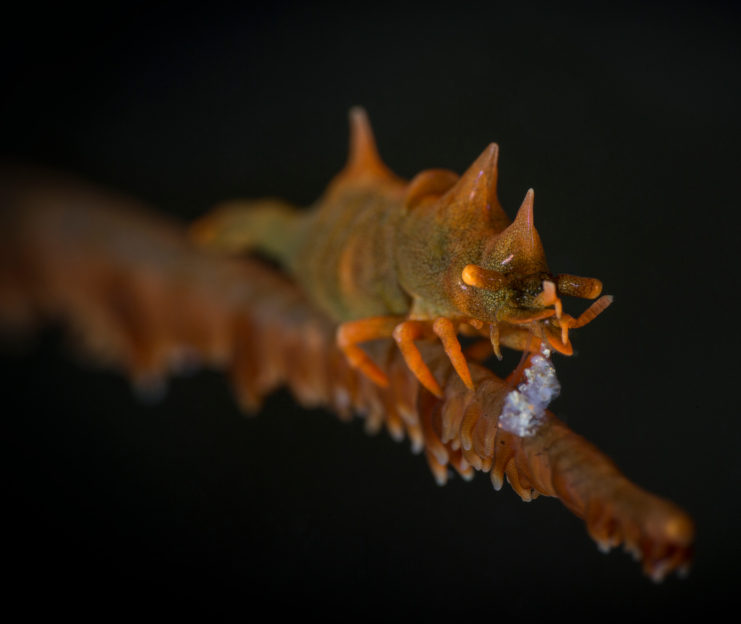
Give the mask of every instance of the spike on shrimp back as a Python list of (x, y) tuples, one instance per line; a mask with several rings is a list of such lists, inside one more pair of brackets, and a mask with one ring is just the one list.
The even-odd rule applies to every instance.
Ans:
[(370, 122), (366, 110), (358, 105), (349, 110), (350, 137), (348, 158), (345, 167), (332, 181), (330, 188), (347, 185), (359, 185), (365, 183), (402, 183), (401, 179), (392, 172), (380, 157)]
[(464, 173), (457, 182), (448, 192), (441, 201), (450, 213), (449, 219), (455, 221), (468, 222), (472, 224), (486, 224), (490, 226), (496, 231), (500, 231), (509, 224), (510, 220), (502, 208), (497, 195), (499, 148), (496, 143), (490, 143), (474, 162)]

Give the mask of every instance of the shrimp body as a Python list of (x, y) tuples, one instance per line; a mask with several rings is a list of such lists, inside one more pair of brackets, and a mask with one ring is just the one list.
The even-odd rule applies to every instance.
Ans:
[(411, 296), (400, 284), (395, 254), (396, 234), (404, 219), (401, 208), (400, 186), (391, 185), (381, 193), (370, 189), (336, 188), (313, 212), (309, 212), (302, 225), (302, 234), (287, 260), (287, 268), (310, 295), (315, 303), (339, 323), (375, 316), (408, 314), (411, 303)]
[(486, 336), (495, 354), (501, 358), (500, 344), (523, 351), (537, 351), (543, 341), (562, 353), (572, 354), (567, 330), (587, 324), (611, 303), (611, 297), (602, 297), (577, 318), (564, 314), (559, 294), (595, 299), (603, 289), (600, 280), (550, 272), (533, 219), (533, 190), (529, 190), (513, 222), (508, 219), (496, 196), (498, 147), (492, 142), (462, 176), (442, 169), (424, 170), (408, 183), (394, 175), (379, 158), (365, 112), (357, 108), (351, 111), (351, 138), (349, 163), (332, 181), (324, 194), (308, 212), (273, 199), (225, 204), (193, 225), (194, 240), (212, 248), (236, 252), (255, 247), (273, 257), (297, 280), (312, 301), (338, 323), (337, 341), (350, 363), (380, 385), (388, 383), (384, 373), (359, 345), (372, 339), (394, 337), (410, 369), (428, 390), (441, 397), (442, 391), (414, 343), (418, 340), (438, 337), (465, 386), (474, 387), (457, 335), (459, 331)]

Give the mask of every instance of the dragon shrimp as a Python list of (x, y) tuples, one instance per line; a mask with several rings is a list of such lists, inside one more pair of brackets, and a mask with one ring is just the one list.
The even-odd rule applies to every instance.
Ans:
[[(263, 252), (278, 262), (295, 278), (310, 299), (338, 323), (336, 341), (349, 363), (381, 387), (388, 384), (387, 376), (360, 345), (373, 340), (393, 337), (413, 375), (432, 393), (441, 398), (442, 388), (424, 360), (414, 341), (438, 338), (459, 377), (470, 390), (475, 387), (457, 334), (485, 337), (500, 360), (502, 346), (525, 352), (536, 352), (542, 343), (565, 355), (573, 353), (568, 331), (588, 324), (612, 302), (611, 296), (600, 296), (603, 284), (596, 278), (551, 273), (533, 218), (534, 191), (529, 189), (513, 221), (508, 218), (497, 197), (498, 145), (492, 142), (461, 177), (446, 169), (424, 170), (407, 183), (396, 175), (381, 161), (365, 110), (353, 107), (350, 112), (350, 152), (348, 162), (311, 210), (303, 210), (279, 200), (234, 201), (219, 206), (193, 225), (193, 237), (200, 245), (220, 251), (239, 252), (250, 249)], [(578, 318), (563, 312), (562, 295), (595, 300)]]

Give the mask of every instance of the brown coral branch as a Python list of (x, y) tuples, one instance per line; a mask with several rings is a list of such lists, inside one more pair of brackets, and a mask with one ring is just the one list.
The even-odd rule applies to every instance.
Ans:
[(308, 303), (292, 282), (256, 260), (229, 261), (191, 248), (181, 226), (150, 215), (130, 201), (50, 175), (38, 176), (15, 170), (0, 174), (0, 254), (0, 318), (6, 326), (33, 320), (63, 319), (79, 336), (81, 344), (98, 359), (126, 370), (137, 386), (146, 389), (193, 357), (210, 366), (229, 370), (240, 405), (252, 411), (259, 407), (261, 398), (280, 385), (288, 385), (302, 406), (327, 406), (346, 419), (354, 412), (363, 414), (370, 432), (385, 426), (395, 440), (408, 435), (415, 449), (423, 450), (435, 479), (442, 484), (448, 480), (450, 467), (467, 480), (477, 471), (488, 472), (496, 490), (506, 480), (526, 502), (540, 495), (558, 497), (569, 510), (585, 520), (588, 532), (603, 550), (621, 544), (643, 560), (643, 570), (657, 580), (673, 570), (686, 570), (691, 558), (694, 529), (691, 519), (678, 507), (637, 487), (624, 477), (610, 459), (548, 412), (546, 422), (532, 438), (519, 438), (497, 427), (504, 398), (512, 387), (481, 365), (470, 364), (476, 390), (470, 392), (459, 379), (438, 343), (423, 344), (423, 355), (445, 392), (440, 400), (421, 387), (388, 340), (371, 344), (370, 354), (391, 380), (387, 389), (378, 387), (350, 368), (334, 342), (335, 327)]

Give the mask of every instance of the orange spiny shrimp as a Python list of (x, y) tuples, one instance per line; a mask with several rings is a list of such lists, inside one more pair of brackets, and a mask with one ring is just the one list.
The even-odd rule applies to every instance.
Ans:
[(292, 274), (310, 299), (338, 323), (336, 338), (349, 363), (382, 387), (388, 383), (386, 374), (359, 345), (375, 339), (393, 337), (413, 374), (431, 392), (440, 398), (442, 390), (414, 341), (438, 338), (459, 377), (470, 390), (475, 386), (457, 336), (461, 329), (490, 338), (494, 353), (501, 358), (500, 345), (523, 351), (537, 351), (542, 342), (567, 356), (573, 352), (567, 330), (587, 324), (613, 301), (608, 295), (599, 298), (578, 318), (563, 313), (562, 295), (596, 299), (603, 290), (599, 279), (551, 273), (533, 219), (534, 190), (530, 189), (512, 222), (503, 210), (496, 195), (498, 146), (492, 142), (461, 177), (445, 169), (424, 170), (407, 183), (391, 172), (379, 157), (367, 117), (363, 109), (355, 108), (350, 111), (351, 132), (349, 161), (309, 212), (278, 200), (238, 201), (222, 205), (192, 226), (193, 237), (202, 245), (221, 251), (261, 250), (274, 258)]

